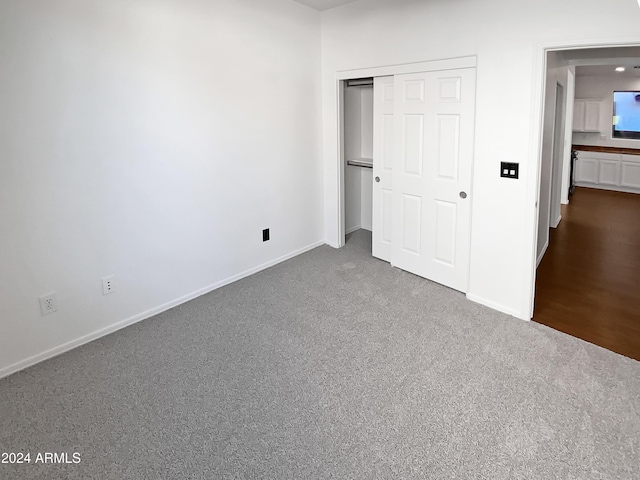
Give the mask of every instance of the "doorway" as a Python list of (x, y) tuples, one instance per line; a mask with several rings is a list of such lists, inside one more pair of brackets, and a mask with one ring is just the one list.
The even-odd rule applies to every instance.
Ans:
[[(640, 209), (640, 195), (611, 191), (619, 176), (618, 170), (625, 162), (616, 149), (629, 146), (630, 152), (640, 154), (639, 144), (622, 145), (611, 138), (610, 97), (615, 89), (605, 78), (592, 78), (583, 84), (579, 83), (581, 69), (588, 70), (591, 76), (606, 75), (613, 79), (615, 66), (622, 61), (640, 64), (640, 47), (616, 47), (558, 51), (552, 52), (562, 61), (546, 67), (547, 81), (555, 68), (565, 69), (568, 81), (565, 85), (553, 81), (555, 101), (545, 98), (544, 121), (539, 189), (541, 210), (545, 180), (545, 135), (552, 136), (552, 153), (549, 214), (550, 231), (548, 248), (539, 256), (536, 277), (535, 304), (532, 317), (535, 321), (633, 358), (640, 359), (640, 323), (637, 316), (640, 306), (640, 298), (637, 287), (640, 277), (640, 231), (636, 225)], [(577, 187), (569, 202), (570, 166), (567, 153), (573, 144), (576, 149), (589, 148), (606, 153), (584, 152), (603, 157), (600, 162), (586, 155), (585, 161), (595, 168), (593, 176), (589, 177), (593, 188)], [(538, 251), (544, 223), (539, 210)], [(561, 97), (565, 98), (565, 118), (558, 115)], [(564, 122), (566, 126), (563, 134), (557, 122)], [(552, 129), (548, 127), (549, 118), (555, 122)], [(584, 107), (588, 104), (591, 108), (591, 116)], [(574, 98), (578, 107), (572, 113)], [(564, 153), (560, 154), (560, 144), (564, 145)], [(614, 162), (609, 156), (620, 157)], [(596, 87), (587, 90), (586, 84)], [(573, 180), (580, 179), (579, 171)], [(573, 77), (576, 81), (573, 93)]]

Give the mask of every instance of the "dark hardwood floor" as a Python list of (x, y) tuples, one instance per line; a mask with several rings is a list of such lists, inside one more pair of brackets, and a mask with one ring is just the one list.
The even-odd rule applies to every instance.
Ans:
[(537, 272), (534, 316), (533, 320), (540, 323), (629, 357), (640, 360), (640, 195), (577, 187), (572, 197), (570, 205), (562, 205), (562, 220), (557, 229), (551, 229), (550, 244)]

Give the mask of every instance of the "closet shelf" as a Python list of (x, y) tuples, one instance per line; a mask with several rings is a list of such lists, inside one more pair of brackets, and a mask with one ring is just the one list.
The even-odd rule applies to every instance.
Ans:
[(351, 166), (355, 166), (367, 168), (373, 168), (373, 159), (369, 158), (356, 158), (352, 159), (348, 159), (347, 161), (347, 165)]

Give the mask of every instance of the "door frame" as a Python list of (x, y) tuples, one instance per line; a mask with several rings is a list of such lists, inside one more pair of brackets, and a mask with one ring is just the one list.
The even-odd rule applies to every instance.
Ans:
[(338, 129), (338, 174), (337, 183), (339, 187), (338, 192), (337, 216), (338, 222), (338, 247), (343, 247), (345, 243), (345, 172), (346, 162), (344, 152), (344, 106), (343, 87), (346, 80), (353, 79), (395, 75), (404, 74), (477, 67), (477, 56), (467, 56), (457, 58), (393, 65), (381, 66), (349, 70), (337, 71), (335, 77), (336, 98), (338, 102), (338, 119), (337, 123)]
[(566, 106), (567, 104), (566, 87), (556, 80), (554, 125), (553, 132), (552, 156), (549, 211), (549, 224), (550, 228), (557, 228), (561, 220), (561, 212), (560, 208), (561, 202), (562, 170), (564, 147), (566, 143)]
[(567, 75), (567, 84), (565, 90), (566, 105), (565, 116), (565, 144), (563, 152), (562, 163), (561, 196), (561, 204), (569, 204), (569, 192), (571, 180), (570, 178), (571, 168), (570, 164), (572, 160), (571, 159), (572, 142), (567, 140), (572, 138), (574, 110), (575, 88), (575, 74), (573, 69), (569, 68)]
[(553, 51), (579, 50), (593, 48), (640, 47), (640, 38), (636, 38), (597, 39), (569, 42), (551, 42), (539, 43), (534, 49), (533, 86), (533, 99), (531, 115), (531, 145), (529, 166), (526, 198), (534, 207), (532, 216), (528, 216), (530, 220), (526, 222), (530, 228), (529, 259), (529, 283), (528, 288), (529, 294), (525, 299), (525, 312), (529, 313), (527, 318), (532, 319), (534, 314), (534, 306), (537, 262), (538, 220), (542, 167), (542, 149), (545, 106), (547, 64), (547, 53)]

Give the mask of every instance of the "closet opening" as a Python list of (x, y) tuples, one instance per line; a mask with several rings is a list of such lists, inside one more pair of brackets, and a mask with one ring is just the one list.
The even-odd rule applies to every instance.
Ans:
[(359, 237), (358, 244), (368, 249), (371, 254), (371, 245), (373, 205), (373, 110), (374, 100), (373, 77), (368, 78), (348, 79), (341, 82), (342, 100), (341, 104), (342, 120), (342, 171), (344, 197), (343, 226), (343, 246), (352, 238)]

